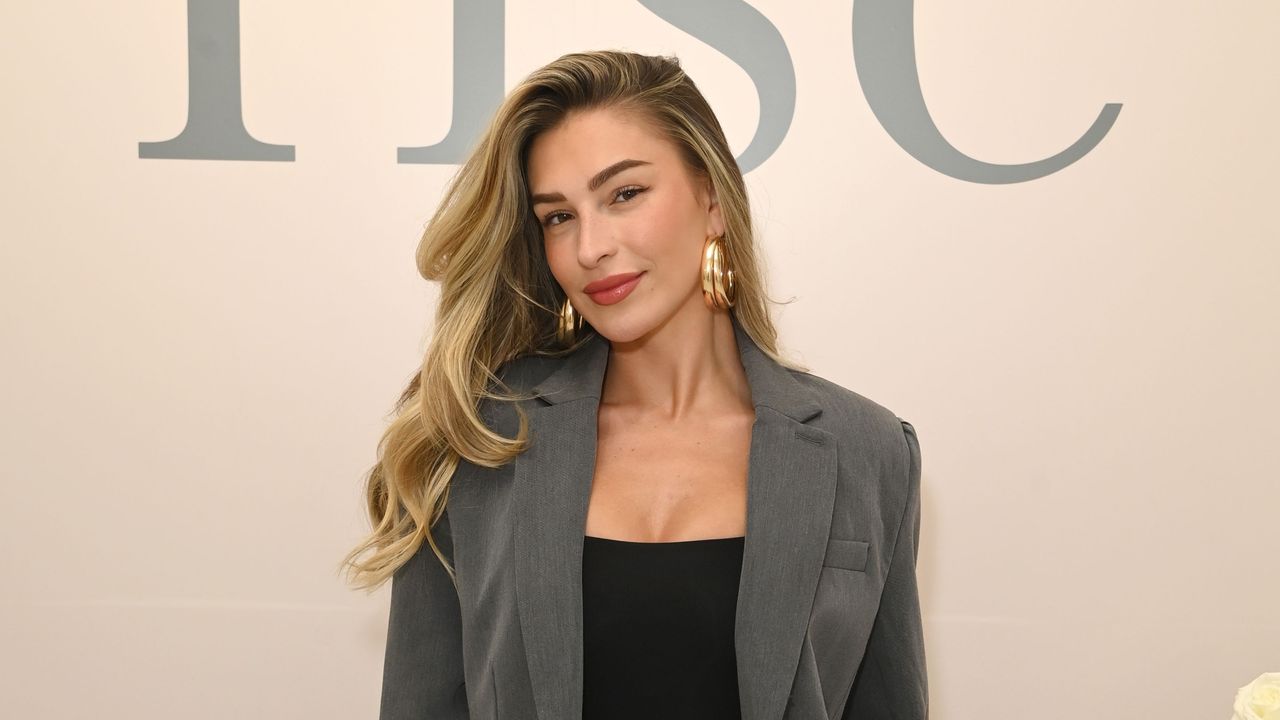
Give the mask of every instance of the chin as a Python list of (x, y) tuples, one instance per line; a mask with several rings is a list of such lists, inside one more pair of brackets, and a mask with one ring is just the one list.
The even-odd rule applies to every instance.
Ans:
[(592, 327), (604, 338), (613, 343), (630, 343), (644, 336), (647, 331), (631, 323), (614, 323), (604, 322), (599, 325), (592, 323)]
[[(659, 323), (636, 313), (616, 313), (616, 317), (608, 317), (598, 318), (594, 321), (587, 319), (592, 327), (603, 337), (613, 343), (629, 343), (644, 337), (657, 327)], [(613, 313), (603, 313), (607, 316)]]

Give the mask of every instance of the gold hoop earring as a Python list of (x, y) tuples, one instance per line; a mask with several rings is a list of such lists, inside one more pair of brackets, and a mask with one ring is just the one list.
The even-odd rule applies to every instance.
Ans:
[(728, 267), (728, 262), (724, 250), (723, 235), (717, 238), (708, 238), (704, 246), (702, 269), (702, 287), (706, 304), (713, 310), (726, 310), (734, 306), (736, 299), (736, 284), (734, 271)]
[(567, 296), (560, 311), (557, 329), (557, 340), (567, 347), (574, 343), (578, 333), (582, 330), (583, 317), (575, 311)]

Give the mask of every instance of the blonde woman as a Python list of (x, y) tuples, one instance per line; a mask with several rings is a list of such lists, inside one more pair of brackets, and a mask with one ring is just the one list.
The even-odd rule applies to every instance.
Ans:
[(718, 720), (915, 719), (927, 716), (926, 669), (915, 569), (920, 525), (920, 451), (913, 426), (867, 398), (810, 373), (780, 357), (742, 176), (711, 108), (675, 59), (612, 51), (568, 54), (529, 75), (504, 101), (426, 228), (417, 256), (421, 275), (442, 285), (433, 338), (420, 369), (404, 392), (368, 480), (367, 502), (374, 532), (345, 559), (358, 587), (373, 588), (393, 580), (381, 704), (382, 720), (642, 718)]

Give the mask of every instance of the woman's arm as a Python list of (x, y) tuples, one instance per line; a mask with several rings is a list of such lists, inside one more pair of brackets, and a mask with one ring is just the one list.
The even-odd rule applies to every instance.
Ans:
[[(467, 720), (468, 709), (463, 672), (460, 607), (455, 587), (428, 543), (424, 541), (416, 554), (392, 577), (392, 592), (383, 675), (379, 720)], [(447, 511), (431, 530), (443, 553), (453, 562), (453, 544)]]
[(920, 493), (921, 465), (919, 444), (914, 427), (908, 422), (902, 421), (909, 457), (906, 502), (879, 607), (863, 660), (841, 720), (924, 720), (928, 714), (928, 693), (922, 620), (916, 574), (920, 526)]

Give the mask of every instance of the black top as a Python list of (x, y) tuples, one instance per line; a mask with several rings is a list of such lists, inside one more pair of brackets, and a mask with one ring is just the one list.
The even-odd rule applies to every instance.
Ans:
[(740, 720), (734, 630), (744, 537), (656, 543), (627, 541), (585, 536), (582, 563), (584, 670), (583, 720), (665, 719)]

